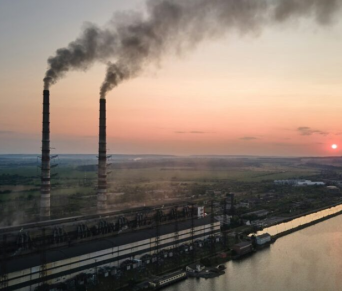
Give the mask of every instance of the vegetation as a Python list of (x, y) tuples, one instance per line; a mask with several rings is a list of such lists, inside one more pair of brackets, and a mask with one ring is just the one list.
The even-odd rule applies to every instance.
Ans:
[[(168, 156), (114, 156), (111, 161), (112, 165), (108, 175), (109, 201), (115, 209), (160, 203), (191, 198), (195, 201), (223, 197), (224, 192), (235, 192), (237, 202), (252, 199), (261, 202), (254, 205), (253, 209), (267, 209), (279, 214), (285, 214), (325, 205), (331, 201), (335, 196), (325, 189), (312, 187), (307, 188), (275, 186), (273, 181), (280, 179), (300, 179), (305, 178), (314, 180), (334, 178), (339, 179), (341, 175), (342, 162), (340, 158), (332, 158), (322, 159), (235, 157), (187, 157), (183, 158)], [(55, 217), (88, 213), (95, 209), (97, 175), (96, 156), (77, 156), (67, 155), (59, 158), (59, 166), (52, 169), (52, 212)], [(0, 156), (0, 221), (18, 213), (13, 209), (19, 209), (27, 219), (38, 214), (38, 210), (40, 191), (40, 177), (39, 160), (34, 156)], [(237, 209), (238, 213), (242, 214), (252, 210), (248, 209)], [(296, 202), (298, 207), (293, 207)]]

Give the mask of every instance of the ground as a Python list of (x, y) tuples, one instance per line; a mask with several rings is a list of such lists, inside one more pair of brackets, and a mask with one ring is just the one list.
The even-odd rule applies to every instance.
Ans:
[[(272, 158), (219, 156), (203, 157), (147, 156), (113, 156), (109, 162), (112, 164), (108, 171), (109, 193), (119, 193), (123, 195), (111, 195), (109, 201), (115, 209), (160, 203), (165, 203), (179, 200), (190, 199), (205, 203), (205, 199), (222, 198), (224, 193), (233, 191), (236, 195), (236, 201), (249, 200), (260, 200), (252, 207), (256, 209), (265, 208), (274, 212), (286, 214), (301, 211), (306, 208), (323, 206), (335, 199), (339, 193), (330, 193), (323, 187), (299, 188), (279, 186), (274, 185), (273, 180), (305, 178), (315, 180), (339, 181), (342, 170), (342, 160), (338, 158)], [(90, 155), (62, 155), (51, 162), (59, 166), (52, 168), (52, 213), (54, 217), (85, 214), (95, 210), (97, 174), (96, 162), (96, 156)], [(0, 159), (0, 218), (3, 225), (7, 221), (27, 220), (37, 215), (39, 210), (40, 180), (39, 158), (34, 155), (2, 155)], [(241, 209), (242, 214), (248, 210)]]

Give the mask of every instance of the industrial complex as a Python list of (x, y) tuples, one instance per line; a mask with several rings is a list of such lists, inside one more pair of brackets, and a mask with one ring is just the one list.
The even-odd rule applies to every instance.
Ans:
[[(0, 290), (34, 290), (39, 291), (64, 290), (125, 290), (158, 289), (188, 277), (212, 278), (224, 274), (224, 265), (219, 265), (230, 259), (237, 260), (271, 244), (279, 237), (297, 229), (310, 225), (312, 221), (276, 234), (268, 230), (269, 226), (290, 221), (295, 218), (340, 204), (339, 176), (325, 172), (320, 176), (327, 177), (314, 183), (306, 178), (277, 180), (259, 183), (260, 189), (254, 189), (249, 185), (243, 189), (244, 194), (227, 192), (230, 188), (224, 183), (217, 189), (201, 189), (201, 196), (195, 193), (167, 198), (163, 190), (164, 200), (148, 206), (142, 203), (122, 204), (111, 198), (107, 179), (109, 166), (108, 162), (106, 134), (106, 100), (101, 98), (99, 104), (99, 137), (96, 175), (93, 183), (83, 188), (92, 191), (94, 210), (73, 215), (56, 214), (55, 205), (56, 199), (51, 201), (51, 179), (54, 183), (55, 176), (51, 172), (55, 165), (53, 161), (56, 156), (51, 155), (50, 126), (50, 90), (43, 90), (42, 150), (39, 162), (40, 166), (40, 194), (39, 210), (35, 207), (34, 215), (30, 216), (24, 223), (5, 226), (0, 226)], [(74, 196), (77, 208), (81, 202), (78, 196)], [(334, 213), (328, 215), (337, 215), (339, 208)], [(247, 165), (255, 165), (254, 160)], [(284, 205), (283, 201), (292, 201)], [(298, 197), (297, 193), (306, 194)], [(134, 195), (141, 194), (137, 190)]]
[[(161, 259), (171, 258), (179, 253), (190, 254), (193, 248), (200, 248), (209, 243), (218, 243), (221, 239), (219, 222), (211, 223), (210, 217), (191, 220), (184, 216), (179, 222), (148, 226), (149, 224), (144, 218), (145, 226), (139, 228), (137, 219), (133, 221), (125, 221), (120, 225), (120, 216), (116, 226), (108, 220), (98, 219), (89, 220), (88, 225), (82, 224), (83, 220), (67, 221), (49, 225), (43, 224), (24, 225), (21, 230), (13, 228), (1, 229), (2, 236), (17, 237), (17, 242), (7, 241), (7, 253), (11, 254), (6, 263), (6, 274), (2, 274), (2, 287), (6, 290), (33, 290), (43, 283), (53, 285), (70, 280), (81, 274), (97, 274), (101, 268), (108, 269), (112, 272), (134, 269), (143, 264), (159, 264)], [(133, 232), (131, 228), (133, 222), (137, 225)], [(64, 231), (69, 228), (74, 231)], [(98, 222), (92, 226), (90, 224)]]
[[(230, 259), (238, 260), (270, 245), (279, 237), (315, 223), (312, 218), (296, 227), (290, 226), (285, 231), (273, 233), (268, 229), (273, 225), (289, 222), (303, 215), (310, 215), (318, 210), (326, 211), (328, 215), (320, 217), (318, 221), (341, 213), (340, 204), (339, 176), (325, 172), (320, 176), (327, 178), (313, 182), (305, 178), (296, 179), (274, 180), (264, 183), (264, 187), (251, 194), (250, 184), (245, 190), (246, 194), (226, 192), (230, 187), (221, 186), (218, 190), (204, 190), (201, 195), (182, 196), (165, 200), (152, 206), (141, 204), (131, 204), (124, 210), (115, 207), (119, 204), (110, 199), (107, 180), (109, 166), (108, 162), (106, 135), (106, 99), (100, 99), (98, 156), (97, 175), (94, 175), (94, 211), (90, 213), (84, 212), (79, 215), (57, 216), (51, 204), (51, 179), (55, 179), (50, 170), (56, 165), (52, 161), (57, 156), (51, 155), (50, 134), (50, 90), (43, 90), (42, 149), (40, 160), (40, 199), (39, 210), (35, 208), (36, 219), (28, 219), (23, 223), (0, 227), (0, 290), (33, 290), (37, 291), (82, 290), (156, 290), (188, 277), (212, 278), (224, 274), (224, 262)], [(80, 205), (79, 197), (75, 196), (76, 206)], [(298, 200), (298, 193), (304, 194), (302, 200)], [(291, 202), (283, 205), (283, 201)], [(332, 206), (337, 207), (330, 212)]]
[[(106, 99), (100, 99), (99, 137), (97, 204), (97, 213), (90, 215), (51, 220), (50, 205), (50, 172), (51, 168), (50, 161), (54, 158), (50, 154), (50, 95), (48, 90), (43, 90), (43, 117), (41, 171), (41, 188), (40, 221), (14, 226), (0, 228), (1, 244), (1, 265), (0, 290), (34, 290), (42, 286), (47, 290), (58, 289), (61, 283), (75, 285), (79, 276), (92, 276), (107, 270), (113, 273), (132, 270), (141, 266), (154, 265), (159, 266), (165, 259), (193, 253), (195, 249), (206, 247), (212, 248), (222, 242), (220, 221), (215, 219), (213, 210), (211, 215), (206, 215), (203, 206), (198, 206), (190, 202), (185, 202), (157, 207), (146, 207), (117, 212), (110, 211), (107, 207), (107, 163), (106, 140)], [(163, 285), (170, 279), (163, 279)], [(183, 277), (178, 274), (175, 278)]]

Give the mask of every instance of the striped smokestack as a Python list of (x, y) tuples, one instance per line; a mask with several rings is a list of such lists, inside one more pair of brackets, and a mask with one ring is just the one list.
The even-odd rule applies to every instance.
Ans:
[(97, 204), (97, 208), (98, 212), (102, 212), (106, 211), (107, 205), (107, 170), (106, 172), (107, 164), (106, 139), (106, 99), (100, 98), (100, 107), (99, 130), (99, 145), (98, 168), (98, 181)]
[(41, 194), (40, 215), (41, 219), (50, 219), (50, 111), (49, 94), (49, 90), (43, 90), (43, 113), (42, 146), (41, 169)]

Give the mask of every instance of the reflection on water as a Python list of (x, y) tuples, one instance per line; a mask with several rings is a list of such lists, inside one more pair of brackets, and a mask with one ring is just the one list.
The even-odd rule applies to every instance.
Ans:
[[(211, 279), (191, 279), (179, 283), (162, 290), (171, 291), (206, 291), (210, 290), (245, 291), (263, 291), (267, 290), (286, 291), (331, 291), (342, 290), (342, 215), (340, 215), (280, 238), (270, 247), (240, 261), (231, 261), (226, 263), (226, 275)], [(263, 231), (275, 234), (313, 221), (342, 210), (342, 206), (337, 206), (318, 213), (305, 216), (290, 222), (268, 228)]]
[(276, 235), (294, 228), (296, 228), (303, 225), (314, 222), (314, 221), (331, 215), (342, 211), (342, 205), (338, 205), (318, 212), (306, 215), (295, 219), (285, 223), (283, 223), (266, 228), (261, 231), (260, 231), (256, 234), (268, 233), (272, 235)]

